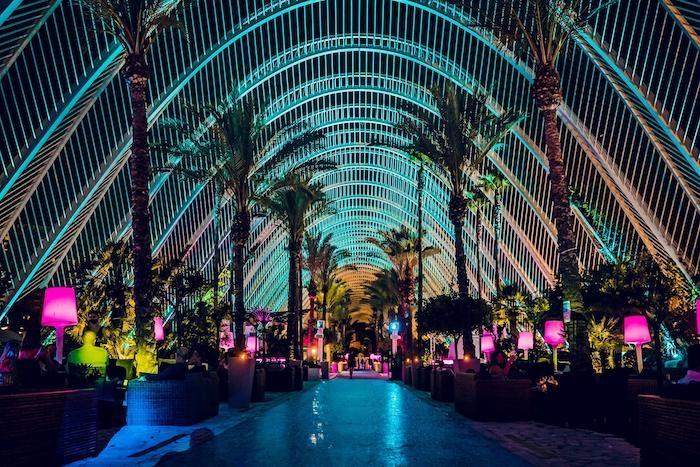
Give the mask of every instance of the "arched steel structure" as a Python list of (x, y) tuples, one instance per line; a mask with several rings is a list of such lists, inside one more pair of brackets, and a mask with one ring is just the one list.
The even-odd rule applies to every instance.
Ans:
[[(160, 117), (178, 115), (177, 99), (215, 103), (235, 90), (269, 106), (266, 117), (274, 129), (302, 120), (328, 132), (327, 149), (301, 158), (328, 157), (338, 162), (337, 170), (317, 176), (337, 203), (336, 215), (311, 220), (312, 230), (332, 232), (338, 244), (352, 255), (344, 262), (360, 265), (357, 271), (344, 270), (343, 277), (356, 289), (386, 262), (373, 256), (366, 238), (381, 228), (417, 224), (416, 165), (399, 151), (369, 143), (402, 141), (393, 126), (403, 115), (406, 104), (434, 109), (428, 87), (452, 82), (466, 91), (488, 90), (491, 111), (517, 106), (531, 116), (507, 138), (507, 151), (491, 155), (480, 170), (502, 173), (513, 185), (505, 194), (503, 245), (499, 259), (505, 278), (533, 291), (552, 285), (556, 268), (556, 230), (552, 221), (541, 125), (528, 91), (532, 80), (531, 64), (518, 60), (485, 32), (469, 28), (471, 20), (458, 8), (437, 0), (198, 0), (181, 14), (190, 42), (167, 32), (152, 49), (149, 121), (154, 141), (169, 136), (157, 123)], [(686, 2), (671, 0), (621, 0), (581, 33), (559, 63), (566, 97), (560, 115), (564, 154), (575, 196), (576, 236), (583, 268), (645, 248), (687, 278), (700, 272), (700, 150), (700, 52), (697, 17)], [(14, 285), (2, 315), (20, 297), (46, 284), (67, 282), (72, 264), (109, 240), (129, 236), (128, 191), (129, 105), (125, 86), (119, 76), (121, 47), (95, 31), (92, 22), (69, 0), (10, 0), (0, 10), (0, 159), (0, 235), (3, 239), (3, 259)], [(221, 231), (215, 236), (211, 226), (212, 187), (158, 174), (151, 183), (154, 253), (165, 258), (180, 257), (210, 273), (213, 248), (229, 248), (226, 226), (232, 215), (225, 203)], [(284, 233), (268, 220), (256, 219), (250, 244), (259, 245), (246, 265), (247, 306), (285, 307)], [(426, 292), (432, 294), (445, 290), (453, 279), (451, 229), (446, 213), (448, 195), (442, 174), (430, 170), (426, 180), (425, 214), (426, 242), (440, 247), (442, 254), (426, 261)], [(469, 215), (464, 234), (472, 287), (476, 287), (476, 261), (483, 256), (485, 286), (493, 288), (493, 233), (488, 211), (483, 248), (474, 247), (474, 217)]]

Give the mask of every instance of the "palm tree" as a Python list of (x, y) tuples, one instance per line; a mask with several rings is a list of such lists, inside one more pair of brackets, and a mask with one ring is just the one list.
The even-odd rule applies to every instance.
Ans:
[(588, 345), (587, 329), (581, 310), (580, 274), (573, 227), (574, 219), (569, 203), (569, 186), (563, 160), (557, 113), (563, 99), (562, 83), (556, 65), (562, 53), (571, 42), (571, 38), (586, 28), (590, 20), (618, 0), (600, 0), (596, 1), (580, 0), (495, 0), (488, 2), (477, 0), (449, 0), (463, 6), (467, 12), (479, 18), (477, 26), (491, 31), (501, 43), (534, 64), (535, 77), (532, 87), (532, 94), (543, 118), (546, 153), (548, 161), (553, 217), (557, 230), (559, 262), (558, 272), (562, 285), (564, 299), (570, 301), (574, 315), (571, 326), (574, 338), (574, 342), (571, 348), (574, 366), (587, 370), (590, 366), (587, 349)]
[[(314, 148), (319, 145), (324, 136), (321, 131), (304, 129), (301, 125), (291, 125), (277, 132), (272, 131), (269, 125), (265, 125), (253, 100), (233, 94), (220, 105), (186, 106), (189, 118), (164, 120), (163, 124), (176, 130), (187, 137), (182, 143), (166, 145), (166, 150), (177, 158), (177, 162), (165, 168), (179, 172), (192, 179), (214, 184), (214, 205), (212, 209), (212, 227), (215, 233), (215, 244), (213, 261), (214, 279), (214, 306), (218, 305), (220, 267), (219, 236), (220, 212), (223, 200), (226, 196), (233, 201), (235, 211), (230, 229), (230, 237), (233, 244), (231, 264), (231, 287), (233, 298), (236, 348), (240, 351), (245, 348), (244, 328), (245, 312), (243, 285), (243, 270), (245, 262), (245, 249), (251, 230), (251, 211), (254, 195), (276, 171), (297, 152)], [(327, 162), (312, 160), (291, 170), (304, 172), (317, 169)], [(210, 130), (202, 133), (201, 128), (211, 116)]]
[(329, 287), (326, 295), (327, 299), (327, 314), (334, 321), (336, 328), (340, 325), (343, 345), (345, 345), (346, 332), (346, 328), (350, 320), (350, 313), (349, 309), (352, 299), (351, 300), (352, 292), (346, 282), (340, 279), (334, 279)]
[(454, 229), (455, 263), (457, 275), (457, 285), (460, 296), (467, 296), (469, 287), (466, 269), (466, 260), (462, 235), (467, 207), (465, 193), (469, 188), (472, 173), (477, 170), (488, 153), (499, 148), (506, 134), (525, 117), (509, 109), (499, 115), (493, 114), (486, 107), (487, 98), (486, 94), (468, 94), (458, 91), (453, 85), (447, 84), (443, 93), (437, 86), (431, 90), (438, 113), (438, 118), (421, 109), (417, 110), (414, 118), (404, 119), (397, 127), (412, 138), (413, 142), (407, 149), (424, 155), (447, 174), (450, 188), (449, 217)]
[(300, 304), (300, 276), (302, 264), (302, 243), (306, 229), (308, 217), (328, 211), (329, 203), (320, 183), (310, 182), (309, 177), (302, 176), (297, 173), (289, 172), (283, 177), (258, 199), (260, 206), (266, 210), (270, 216), (280, 222), (288, 234), (289, 268), (289, 289), (288, 302), (289, 324), (288, 329), (290, 344), (290, 358), (294, 359), (301, 356), (301, 349), (299, 339), (299, 319), (301, 315)]
[(394, 318), (398, 306), (400, 301), (398, 282), (398, 275), (394, 269), (382, 269), (375, 275), (375, 279), (365, 287), (365, 295), (363, 299), (364, 303), (374, 310), (377, 336), (377, 343), (382, 336), (384, 325)]
[(484, 298), (483, 287), (484, 281), (482, 277), (482, 256), (481, 247), (483, 235), (483, 208), (489, 201), (481, 191), (475, 191), (465, 193), (465, 198), (467, 201), (467, 207), (475, 214), (476, 226), (475, 224), (476, 236), (475, 258), (477, 265), (477, 289), (479, 298)]
[(500, 254), (500, 244), (502, 236), (502, 194), (504, 190), (510, 186), (507, 179), (497, 174), (493, 174), (489, 173), (480, 175), (480, 185), (482, 189), (488, 193), (492, 193), (494, 200), (493, 218), (492, 220), (495, 234), (494, 249), (493, 255), (495, 264), (496, 297), (498, 297), (501, 291)]
[[(418, 263), (419, 249), (418, 237), (405, 225), (399, 228), (378, 232), (379, 238), (367, 238), (368, 242), (380, 248), (383, 253), (388, 257), (398, 277), (399, 297), (399, 314), (405, 321), (405, 328), (407, 351), (410, 356), (413, 350), (412, 334), (413, 330), (413, 307), (415, 287), (415, 275), (414, 270)], [(435, 247), (422, 248), (424, 258), (439, 252)]]
[(184, 2), (179, 0), (79, 0), (81, 4), (98, 23), (103, 31), (117, 40), (124, 49), (124, 61), (122, 72), (129, 89), (132, 112), (132, 143), (130, 159), (132, 233), (135, 307), (137, 319), (137, 330), (140, 353), (155, 354), (155, 341), (153, 335), (153, 313), (151, 309), (151, 271), (152, 267), (149, 201), (149, 185), (151, 173), (148, 139), (147, 104), (147, 91), (150, 74), (147, 58), (151, 47), (161, 33), (169, 29), (180, 29), (181, 25), (175, 18)]

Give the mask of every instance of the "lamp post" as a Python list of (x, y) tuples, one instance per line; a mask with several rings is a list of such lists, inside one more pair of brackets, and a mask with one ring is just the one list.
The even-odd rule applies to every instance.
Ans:
[(63, 354), (63, 345), (64, 331), (66, 327), (78, 324), (77, 307), (75, 292), (72, 287), (51, 287), (46, 289), (44, 299), (41, 321), (41, 326), (54, 327), (56, 331), (56, 345), (57, 349), (56, 358), (61, 363)]
[(560, 320), (549, 320), (544, 323), (544, 341), (552, 347), (553, 357), (553, 365), (555, 372), (557, 369), (557, 350), (565, 341), (564, 322)]
[(534, 336), (532, 331), (520, 331), (518, 337), (517, 348), (524, 351), (524, 359), (528, 361), (528, 351), (534, 348)]
[(157, 317), (154, 317), (154, 337), (156, 342), (162, 342), (164, 339), (164, 331), (163, 318), (159, 316), (155, 316)]
[(633, 315), (624, 317), (624, 342), (635, 346), (638, 373), (641, 373), (643, 369), (642, 350), (642, 344), (650, 342), (651, 340), (649, 329), (646, 318), (642, 315)]
[(396, 321), (392, 321), (389, 325), (389, 330), (391, 334), (392, 347), (391, 348), (391, 355), (392, 357), (396, 356), (397, 352), (397, 342), (399, 337), (398, 335), (399, 323)]
[(493, 334), (491, 332), (485, 331), (481, 336), (480, 342), (481, 352), (485, 354), (487, 362), (488, 362), (490, 358), (490, 354), (495, 350), (495, 342)]

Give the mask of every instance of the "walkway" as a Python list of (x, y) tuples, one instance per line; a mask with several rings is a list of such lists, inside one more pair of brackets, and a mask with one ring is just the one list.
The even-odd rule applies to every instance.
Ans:
[(241, 423), (234, 428), (224, 432), (211, 441), (195, 447), (184, 453), (174, 455), (162, 465), (241, 465), (246, 466), (267, 465), (322, 466), (407, 465), (496, 465), (500, 467), (526, 465), (525, 461), (506, 450), (494, 441), (478, 433), (468, 420), (455, 413), (446, 413), (421, 398), (402, 384), (375, 379), (336, 379), (331, 381), (323, 381), (293, 398)]

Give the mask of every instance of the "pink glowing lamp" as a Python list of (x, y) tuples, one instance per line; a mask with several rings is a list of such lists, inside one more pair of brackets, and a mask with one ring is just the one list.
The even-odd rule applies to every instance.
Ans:
[(78, 324), (77, 307), (75, 292), (72, 287), (51, 287), (46, 289), (44, 299), (41, 321), (42, 326), (54, 327), (56, 331), (56, 345), (57, 349), (56, 358), (59, 362), (62, 361), (63, 343), (64, 331), (66, 327), (72, 326)]
[(518, 336), (517, 348), (524, 351), (524, 359), (527, 360), (528, 358), (528, 351), (534, 348), (534, 335), (532, 331), (521, 331)]
[(488, 360), (491, 352), (495, 351), (495, 343), (493, 334), (487, 331), (482, 334), (480, 341), (481, 351), (486, 355), (486, 359)]
[(624, 317), (624, 342), (628, 344), (633, 344), (635, 347), (638, 372), (641, 373), (643, 369), (642, 348), (642, 344), (650, 342), (651, 340), (650, 334), (646, 318), (642, 315), (633, 315)]
[(547, 320), (544, 324), (544, 341), (552, 347), (553, 357), (553, 365), (556, 372), (557, 369), (557, 349), (565, 343), (564, 322), (560, 320)]
[(158, 316), (157, 316), (155, 317), (154, 318), (154, 335), (156, 342), (162, 342), (164, 339), (164, 327), (163, 318)]

